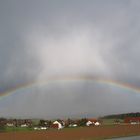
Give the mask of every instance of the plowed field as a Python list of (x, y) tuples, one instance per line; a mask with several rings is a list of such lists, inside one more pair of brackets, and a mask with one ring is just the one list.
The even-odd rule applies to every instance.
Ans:
[(0, 140), (92, 140), (98, 138), (103, 138), (116, 137), (132, 135), (140, 135), (140, 125), (119, 125), (115, 126), (108, 126), (92, 127), (74, 128), (73, 129), (69, 128), (70, 129), (56, 130), (38, 131), (20, 132), (10, 132), (0, 133)]

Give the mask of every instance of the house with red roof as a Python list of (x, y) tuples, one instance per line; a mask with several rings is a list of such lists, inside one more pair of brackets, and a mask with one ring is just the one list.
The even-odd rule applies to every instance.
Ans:
[(96, 126), (100, 125), (99, 121), (96, 119), (87, 119), (86, 126)]
[(53, 128), (60, 129), (64, 128), (65, 124), (64, 121), (60, 120), (55, 121), (53, 122), (51, 127)]
[(124, 123), (135, 124), (140, 124), (140, 117), (127, 117), (124, 119)]

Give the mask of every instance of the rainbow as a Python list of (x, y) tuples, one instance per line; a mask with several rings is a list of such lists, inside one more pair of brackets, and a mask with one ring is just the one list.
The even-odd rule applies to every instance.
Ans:
[(123, 83), (118, 81), (107, 79), (102, 79), (89, 76), (78, 76), (80, 77), (73, 76), (75, 77), (71, 76), (69, 77), (65, 77), (61, 78), (59, 77), (51, 78), (45, 81), (31, 81), (33, 82), (23, 84), (15, 87), (4, 92), (1, 92), (0, 95), (0, 99), (2, 99), (6, 97), (10, 96), (14, 94), (22, 92), (29, 89), (37, 87), (39, 85), (46, 85), (50, 83), (57, 82), (61, 82), (78, 81), (90, 81), (98, 84), (105, 85), (112, 87), (114, 87), (125, 90), (135, 93), (140, 93), (140, 88), (137, 87), (133, 85), (131, 85), (127, 83)]

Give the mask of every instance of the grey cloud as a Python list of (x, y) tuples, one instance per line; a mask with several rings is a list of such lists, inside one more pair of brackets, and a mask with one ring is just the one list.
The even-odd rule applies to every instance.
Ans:
[[(136, 0), (113, 1), (109, 0), (105, 1), (97, 0), (94, 1), (90, 0), (87, 1), (83, 0), (70, 1), (44, 0), (39, 1), (35, 0), (28, 1), (16, 0), (8, 0), (0, 2), (0, 57), (0, 91), (3, 92), (22, 84), (34, 81), (39, 82), (48, 80), (54, 77), (59, 77), (60, 79), (64, 77), (77, 76), (77, 77), (81, 75), (116, 80), (120, 82), (128, 83), (139, 87), (139, 80), (140, 82), (139, 72), (140, 68), (139, 63), (139, 54), (140, 50), (139, 43), (140, 26), (139, 13), (140, 2)], [(5, 115), (29, 116), (31, 115), (39, 117), (39, 115), (43, 117), (47, 116), (66, 116), (82, 112), (82, 111), (88, 114), (92, 113), (95, 115), (102, 115), (106, 113), (124, 112), (131, 111), (140, 111), (137, 107), (139, 104), (137, 95), (132, 93), (124, 94), (126, 92), (114, 88), (111, 90), (109, 86), (102, 89), (101, 85), (92, 84), (85, 81), (85, 83), (80, 83), (76, 82), (75, 85), (71, 86), (71, 81), (65, 88), (65, 85), (54, 84), (54, 86), (50, 85), (46, 85), (47, 89), (43, 87), (41, 89), (36, 88), (33, 90), (26, 91), (28, 94), (15, 94), (0, 101), (1, 109), (1, 113)], [(34, 107), (38, 109), (38, 112), (35, 112)], [(63, 111), (57, 112), (61, 107)], [(122, 104), (125, 108), (119, 108)], [(51, 104), (53, 100), (55, 104)]]

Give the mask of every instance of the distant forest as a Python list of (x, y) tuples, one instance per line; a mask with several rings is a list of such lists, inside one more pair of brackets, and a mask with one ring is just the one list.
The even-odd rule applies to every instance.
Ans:
[(116, 114), (108, 115), (101, 118), (108, 119), (124, 119), (126, 117), (140, 117), (140, 112), (136, 112), (138, 113), (130, 113), (120, 114)]

